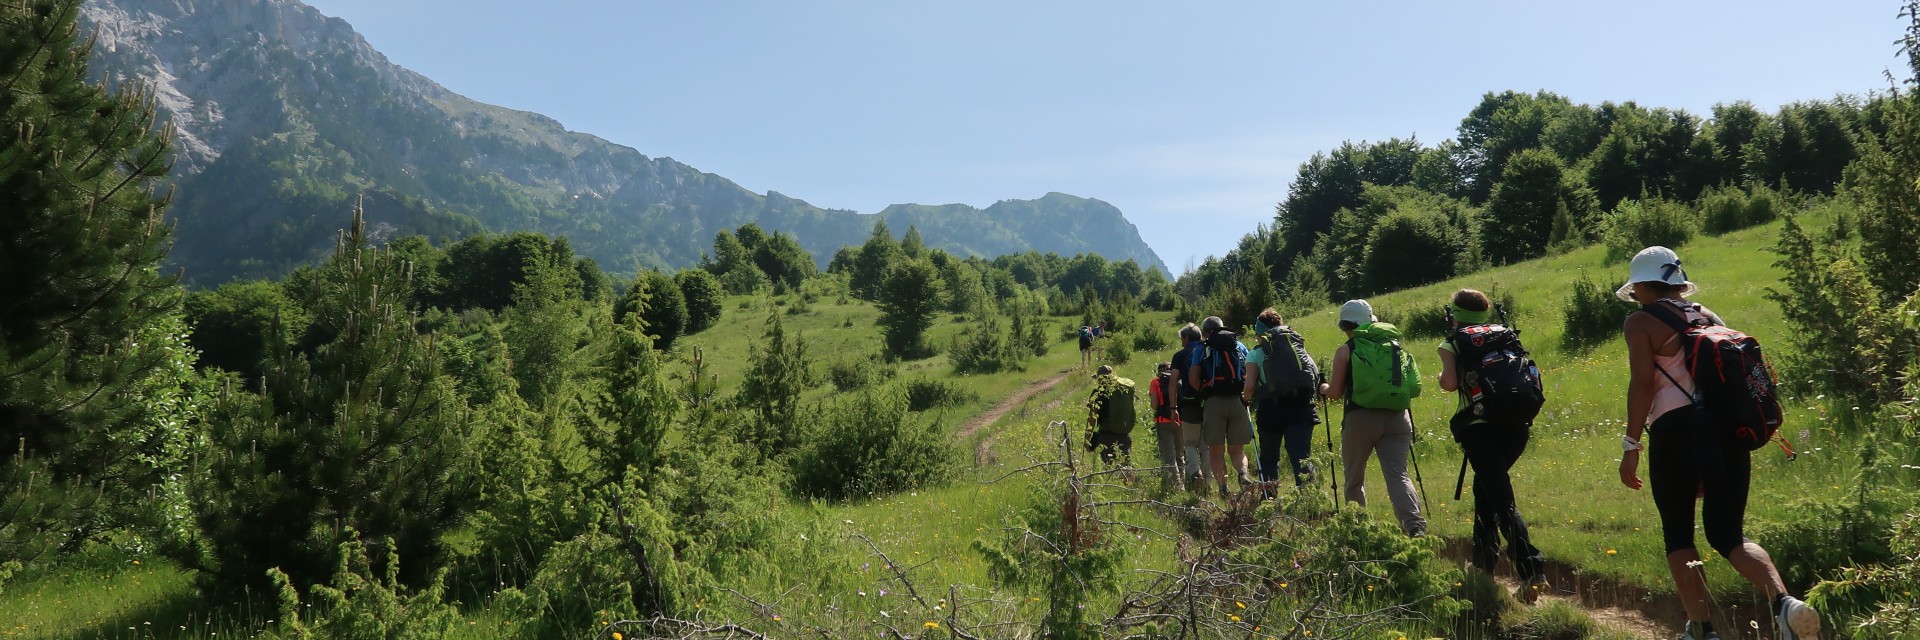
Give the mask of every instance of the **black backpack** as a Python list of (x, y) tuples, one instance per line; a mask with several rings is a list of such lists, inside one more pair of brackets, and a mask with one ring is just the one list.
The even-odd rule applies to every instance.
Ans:
[[(1748, 451), (1759, 449), (1773, 439), (1783, 419), (1773, 373), (1757, 340), (1741, 332), (1715, 323), (1702, 312), (1698, 304), (1674, 301), (1697, 317), (1689, 320), (1660, 302), (1643, 306), (1642, 310), (1665, 323), (1680, 335), (1687, 372), (1694, 380), (1694, 406), (1703, 406), (1715, 415), (1726, 439)], [(1677, 387), (1681, 387), (1671, 372), (1660, 370)]]
[(1476, 417), (1497, 424), (1530, 424), (1538, 415), (1544, 403), (1544, 390), (1539, 369), (1519, 339), (1519, 331), (1504, 324), (1481, 324), (1461, 327), (1448, 336), (1447, 341), (1452, 345), (1461, 374), (1460, 391), (1467, 401), (1465, 411)]
[(1316, 390), (1319, 374), (1317, 365), (1304, 346), (1304, 338), (1287, 327), (1283, 326), (1271, 330), (1258, 338), (1257, 348), (1263, 351), (1260, 379), (1255, 392), (1257, 399), (1279, 398), (1285, 400), (1292, 400), (1308, 397)]

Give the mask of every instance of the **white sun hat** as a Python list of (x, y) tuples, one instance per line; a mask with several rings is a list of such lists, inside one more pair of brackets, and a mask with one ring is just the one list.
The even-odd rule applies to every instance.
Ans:
[(1644, 249), (1634, 256), (1630, 264), (1630, 279), (1616, 290), (1616, 297), (1623, 301), (1634, 302), (1633, 294), (1635, 282), (1660, 282), (1681, 287), (1680, 297), (1688, 297), (1697, 293), (1697, 287), (1687, 279), (1680, 259), (1673, 250), (1662, 246), (1652, 246)]

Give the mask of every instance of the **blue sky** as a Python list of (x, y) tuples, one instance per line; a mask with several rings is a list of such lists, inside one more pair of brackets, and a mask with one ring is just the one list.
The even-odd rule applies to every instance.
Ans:
[(1582, 102), (1631, 101), (1704, 113), (1715, 103), (1746, 99), (1762, 107), (1886, 88), (1885, 69), (1904, 68), (1893, 42), (1903, 30), (1896, 3), (1841, 0), (1817, 2), (1215, 2), (1211, 3), (825, 0), (660, 2), (615, 0), (307, 0), (324, 13), (346, 19), (391, 59), (477, 100), (550, 115), (569, 127), (724, 176), (756, 192), (773, 190), (823, 206), (872, 212), (894, 202), (988, 204), (1057, 191), (1105, 200), (1121, 208), (1173, 270), (1230, 249), (1242, 234), (1269, 220), (1300, 162), (1343, 141), (1415, 136), (1429, 144), (1452, 136), (1462, 116), (1488, 91), (1548, 89)]

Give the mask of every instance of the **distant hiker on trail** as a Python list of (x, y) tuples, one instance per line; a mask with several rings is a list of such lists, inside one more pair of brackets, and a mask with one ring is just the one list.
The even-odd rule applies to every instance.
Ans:
[(1488, 295), (1473, 289), (1461, 289), (1452, 296), (1448, 308), (1453, 330), (1437, 349), (1442, 368), (1437, 382), (1443, 391), (1459, 391), (1459, 408), (1450, 420), (1450, 430), (1474, 471), (1471, 561), (1475, 569), (1491, 574), (1498, 561), (1501, 536), (1506, 538), (1508, 554), (1523, 584), (1515, 597), (1531, 604), (1549, 587), (1543, 575), (1544, 561), (1539, 550), (1531, 544), (1528, 528), (1517, 508), (1509, 471), (1529, 443), (1532, 423), (1544, 400), (1539, 373), (1511, 326), (1495, 322), (1493, 305)]
[(1259, 439), (1258, 456), (1260, 480), (1264, 483), (1277, 483), (1280, 452), (1284, 444), (1296, 486), (1302, 486), (1311, 480), (1314, 470), (1310, 461), (1312, 428), (1321, 422), (1314, 406), (1319, 374), (1317, 365), (1305, 347), (1304, 338), (1286, 326), (1277, 310), (1266, 308), (1255, 319), (1256, 344), (1245, 361), (1249, 370), (1242, 396), (1254, 408)]
[(1083, 325), (1079, 330), (1079, 344), (1081, 356), (1081, 367), (1083, 370), (1089, 368), (1091, 364), (1092, 358), (1091, 352), (1093, 345), (1094, 334), (1089, 326)]
[(1149, 404), (1154, 416), (1154, 433), (1166, 482), (1170, 486), (1179, 484), (1181, 480), (1181, 426), (1178, 407), (1178, 395), (1179, 379), (1170, 362), (1159, 362), (1156, 368), (1156, 373), (1149, 385)]
[(1120, 462), (1129, 462), (1132, 442), (1131, 432), (1136, 423), (1135, 384), (1131, 379), (1114, 376), (1112, 366), (1101, 364), (1094, 377), (1094, 387), (1087, 404), (1088, 408), (1086, 450), (1090, 452), (1097, 449), (1103, 462), (1110, 465)]
[(1189, 490), (1196, 492), (1203, 492), (1207, 489), (1204, 481), (1208, 466), (1202, 430), (1204, 411), (1199, 391), (1194, 385), (1197, 381), (1189, 376), (1189, 371), (1198, 354), (1204, 351), (1200, 328), (1189, 322), (1180, 329), (1180, 339), (1183, 346), (1169, 359), (1177, 379), (1177, 408), (1181, 426), (1180, 436), (1185, 455), (1182, 469), (1186, 476)]
[(1377, 454), (1391, 504), (1404, 532), (1411, 537), (1424, 536), (1427, 527), (1408, 470), (1412, 447), (1413, 429), (1409, 410), (1411, 399), (1419, 394), (1419, 373), (1412, 357), (1400, 346), (1398, 328), (1377, 320), (1368, 301), (1348, 300), (1340, 309), (1339, 326), (1349, 337), (1332, 357), (1330, 383), (1321, 383), (1321, 393), (1331, 400), (1346, 399), (1342, 420), (1341, 455), (1346, 486), (1344, 499), (1366, 506), (1364, 486), (1366, 460)]
[[(1737, 437), (1754, 435), (1726, 428), (1740, 415), (1706, 384), (1698, 384), (1689, 363), (1694, 356), (1730, 360), (1718, 341), (1732, 333), (1714, 312), (1686, 299), (1697, 291), (1673, 250), (1656, 246), (1643, 249), (1630, 263), (1630, 279), (1615, 292), (1618, 298), (1643, 305), (1623, 322), (1630, 364), (1626, 430), (1619, 472), (1623, 485), (1637, 491), (1643, 486), (1638, 474), (1641, 449), (1649, 449), (1648, 478), (1661, 523), (1669, 567), (1688, 618), (1682, 639), (1716, 640), (1701, 557), (1694, 544), (1695, 502), (1700, 503), (1701, 527), (1710, 546), (1770, 600), (1776, 639), (1816, 638), (1821, 625), (1818, 613), (1789, 593), (1766, 550), (1742, 534), (1752, 475), (1750, 448)], [(1751, 385), (1742, 385), (1736, 397), (1751, 401)], [(1771, 377), (1756, 382), (1771, 390)], [(1651, 433), (1652, 443), (1642, 445), (1644, 433)]]
[(1227, 459), (1233, 460), (1239, 486), (1244, 490), (1253, 483), (1248, 471), (1244, 447), (1253, 439), (1253, 430), (1244, 391), (1248, 350), (1231, 331), (1225, 329), (1223, 319), (1210, 315), (1201, 322), (1202, 350), (1189, 366), (1188, 374), (1203, 398), (1202, 434), (1207, 447), (1207, 457), (1215, 486), (1224, 496), (1227, 492)]

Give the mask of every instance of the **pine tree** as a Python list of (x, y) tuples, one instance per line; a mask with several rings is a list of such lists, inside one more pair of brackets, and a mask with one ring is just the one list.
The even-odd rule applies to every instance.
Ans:
[(169, 198), (157, 188), (169, 169), (171, 128), (156, 126), (152, 93), (138, 87), (109, 88), (87, 82), (90, 46), (79, 41), (75, 24), (81, 3), (76, 0), (30, 0), (0, 3), (0, 391), (0, 515), (0, 565), (124, 525), (141, 512), (154, 511), (149, 494), (185, 455), (192, 436), (182, 425), (192, 402), (179, 394), (191, 380), (190, 355), (181, 345), (180, 290), (174, 279), (157, 273), (170, 244), (171, 230), (161, 219)]
[(807, 355), (807, 344), (803, 338), (787, 335), (779, 312), (769, 312), (765, 339), (751, 350), (748, 370), (744, 374), (734, 404), (752, 414), (749, 419), (752, 423), (740, 433), (742, 441), (755, 447), (767, 458), (785, 451), (797, 442), (800, 431), (800, 396), (812, 383), (811, 362)]
[(866, 300), (877, 300), (889, 269), (902, 255), (901, 247), (893, 238), (884, 220), (880, 219), (876, 223), (868, 240), (858, 250), (854, 257), (853, 269), (849, 279), (849, 286), (854, 296)]
[(408, 563), (401, 573), (417, 579), (440, 560), (439, 535), (459, 517), (471, 498), (465, 441), (468, 413), (451, 380), (442, 374), (433, 336), (419, 334), (405, 303), (411, 293), (411, 267), (389, 251), (369, 247), (360, 211), (356, 210), (351, 228), (343, 234), (332, 259), (320, 268), (303, 298), (316, 301), (311, 332), (329, 337), (309, 354), (288, 348), (285, 331), (277, 331), (260, 394), (230, 394), (221, 405), (222, 414), (210, 421), (211, 459), (195, 496), (207, 553), (195, 560), (213, 586), (263, 586), (267, 568), (280, 567), (298, 583), (312, 583), (329, 575), (337, 547), (351, 530), (369, 540), (392, 539), (393, 550)]
[(887, 353), (896, 358), (918, 358), (927, 354), (924, 335), (939, 307), (940, 299), (940, 279), (934, 267), (927, 260), (902, 260), (888, 269), (876, 302), (882, 313), (877, 323), (883, 327)]

